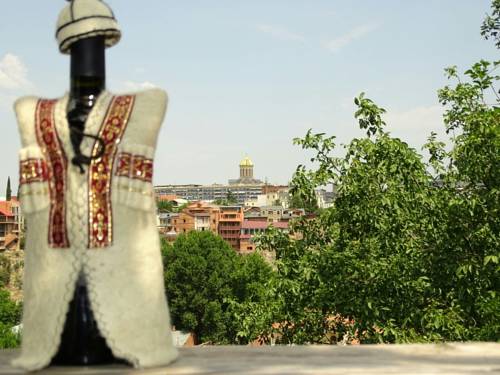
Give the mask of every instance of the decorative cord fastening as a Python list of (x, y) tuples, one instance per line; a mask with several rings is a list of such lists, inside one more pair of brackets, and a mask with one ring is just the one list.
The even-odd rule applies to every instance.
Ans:
[(105, 142), (101, 137), (85, 133), (76, 127), (70, 126), (71, 138), (75, 134), (82, 137), (88, 137), (94, 139), (98, 144), (98, 151), (96, 155), (87, 156), (82, 154), (79, 147), (74, 149), (75, 155), (72, 159), (72, 164), (79, 167), (81, 175), (86, 171), (81, 164), (90, 165), (91, 161), (95, 159), (99, 159), (104, 154), (105, 150)]

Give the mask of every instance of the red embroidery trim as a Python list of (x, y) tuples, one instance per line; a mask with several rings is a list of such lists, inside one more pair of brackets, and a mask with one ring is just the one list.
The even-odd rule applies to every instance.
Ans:
[(118, 156), (118, 165), (116, 170), (115, 175), (120, 176), (128, 177), (134, 179), (138, 179), (147, 182), (152, 182), (153, 172), (153, 160), (145, 157), (141, 155), (134, 155), (127, 153), (122, 152)]
[(138, 179), (148, 182), (152, 182), (153, 170), (153, 161), (150, 159), (141, 156), (135, 155), (133, 161), (133, 165), (132, 169), (131, 178)]
[(47, 166), (44, 159), (26, 159), (20, 161), (20, 171), (19, 169), (20, 182), (19, 180), (20, 185), (35, 182), (43, 182), (48, 180), (48, 173)]
[(51, 248), (69, 248), (69, 243), (66, 224), (66, 205), (65, 201), (66, 191), (66, 182), (67, 160), (65, 153), (55, 127), (54, 116), (54, 111), (56, 100), (39, 100), (37, 104), (35, 119), (36, 134), (38, 143), (42, 150), (46, 161), (47, 171), (47, 177), (49, 182), (50, 204), (48, 243)]
[(131, 169), (131, 167), (132, 155), (128, 153), (120, 153), (117, 158), (118, 162), (117, 168), (115, 174), (115, 175), (119, 176), (130, 177)]
[[(113, 97), (98, 135), (104, 140), (105, 144), (104, 154), (100, 158), (92, 160), (89, 169), (89, 248), (100, 248), (108, 246), (112, 244), (113, 236), (113, 223), (111, 201), (111, 182), (113, 165), (117, 150), (117, 147), (126, 128), (131, 111), (136, 97), (131, 95)], [(99, 152), (99, 146), (97, 142), (93, 147), (92, 154), (95, 158)]]

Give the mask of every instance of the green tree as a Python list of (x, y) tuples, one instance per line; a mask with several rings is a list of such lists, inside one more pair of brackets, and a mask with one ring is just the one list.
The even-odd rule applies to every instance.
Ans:
[(20, 343), (20, 336), (12, 332), (12, 328), (20, 323), (22, 307), (11, 300), (8, 290), (0, 289), (0, 349), (11, 348), (17, 347)]
[[(418, 152), (385, 131), (384, 110), (362, 94), (354, 100), (358, 108), (355, 114), (360, 128), (366, 130), (366, 137), (353, 139), (345, 148), (345, 157), (332, 156), (336, 138), (310, 132), (293, 142), (316, 153), (317, 168), (310, 171), (299, 165), (292, 181), (294, 195), (306, 201), (313, 199), (315, 187), (333, 183), (337, 185), (338, 193), (334, 206), (311, 219), (299, 218), (292, 223), (291, 230), (300, 233), (298, 241), (276, 230), (269, 230), (259, 239), (259, 247), (276, 251), (276, 274), (265, 286), (270, 295), (263, 303), (242, 305), (241, 310), (248, 314), (241, 321), (241, 335), (252, 338), (271, 333), (273, 324), (284, 343), (332, 343), (356, 337), (363, 342), (390, 342), (464, 340), (500, 340), (500, 151), (500, 97), (497, 85), (500, 78), (495, 72), (500, 62), (480, 61), (465, 72), (465, 78), (460, 76), (456, 67), (446, 69), (447, 76), (456, 82), (439, 91), (439, 101), (445, 108), (444, 121), (448, 134), (459, 134), (451, 138), (452, 148), (448, 151), (433, 133), (425, 147), (431, 155), (426, 163)], [(499, 1), (493, 1), (493, 20), (486, 20), (487, 37), (498, 38)]]
[[(249, 332), (262, 331), (262, 322), (267, 321), (266, 317), (269, 311), (263, 311), (262, 308), (271, 304), (267, 299), (271, 297), (270, 293), (265, 287), (270, 280), (274, 277), (274, 273), (271, 267), (259, 253), (255, 252), (251, 254), (238, 257), (238, 263), (233, 276), (233, 295), (225, 300), (228, 303), (227, 310), (230, 317), (232, 343), (239, 344), (247, 344), (257, 337), (250, 337)], [(259, 321), (258, 330), (254, 321), (256, 318)]]
[(237, 205), (238, 203), (237, 199), (235, 195), (231, 190), (227, 190), (226, 197), (224, 198), (219, 198), (215, 200), (214, 199), (214, 204), (222, 206), (226, 206)]
[(273, 275), (273, 272), (271, 267), (259, 253), (255, 252), (250, 254), (242, 256), (238, 256), (236, 266), (233, 275), (232, 292), (234, 300), (240, 301), (259, 301), (262, 299), (263, 291), (263, 284), (271, 279)]
[[(289, 208), (300, 208), (304, 209), (306, 213), (314, 213), (318, 212), (318, 206), (316, 197), (314, 189), (312, 186), (312, 182), (309, 177), (306, 171), (300, 167), (295, 172), (292, 184), (290, 191), (290, 195)], [(301, 188), (298, 187), (300, 183)], [(299, 183), (299, 179), (302, 181)]]
[(172, 201), (157, 200), (157, 208), (159, 212), (174, 212), (174, 205)]
[(310, 130), (303, 139), (293, 140), (305, 149), (317, 150), (318, 169), (308, 171), (302, 166), (297, 167), (292, 184), (295, 195), (312, 200), (315, 187), (335, 182), (340, 189), (334, 208), (322, 211), (315, 219), (301, 218), (292, 223), (292, 230), (300, 233), (302, 238), (297, 241), (277, 231), (270, 231), (260, 240), (259, 247), (276, 250), (277, 277), (268, 288), (275, 293), (278, 306), (274, 311), (278, 314), (270, 318), (275, 322), (288, 322), (279, 329), (284, 342), (304, 343), (311, 342), (335, 342), (343, 339), (346, 327), (341, 326), (331, 327), (332, 318), (338, 314), (355, 319), (356, 325), (352, 327), (352, 336), (355, 329), (365, 332), (365, 341), (372, 341), (383, 321), (401, 325), (409, 319), (416, 321), (419, 317), (406, 315), (412, 310), (421, 311), (425, 303), (425, 275), (420, 270), (423, 242), (421, 234), (427, 219), (426, 203), (430, 198), (427, 191), (431, 180), (419, 155), (401, 140), (391, 137), (384, 131), (383, 110), (362, 95), (355, 100), (359, 108), (356, 114), (361, 128), (366, 130), (367, 138), (354, 139), (346, 148), (347, 152), (344, 158), (332, 157), (331, 152), (335, 149), (334, 137), (325, 138), (323, 134), (313, 134)]
[[(440, 214), (447, 224), (435, 239), (436, 245), (431, 258), (436, 266), (433, 270), (432, 279), (436, 289), (443, 293), (448, 290), (447, 301), (462, 310), (462, 325), (467, 328), (467, 339), (500, 340), (500, 269), (499, 265), (500, 255), (500, 156), (500, 98), (497, 85), (500, 77), (493, 72), (500, 66), (500, 61), (493, 62), (481, 61), (465, 71), (465, 79), (459, 76), (455, 67), (446, 69), (449, 78), (456, 81), (455, 86), (447, 86), (439, 91), (439, 100), (446, 108), (444, 120), (448, 132), (454, 132), (460, 134), (454, 138), (454, 148), (447, 153), (441, 145), (436, 145), (431, 138), (429, 143), (434, 152), (438, 170), (444, 171), (439, 176), (443, 187), (439, 191)], [(495, 95), (492, 99), (493, 103), (489, 101), (491, 91)]]
[(10, 175), (8, 178), (6, 190), (6, 201), (10, 201), (11, 200), (11, 196), (12, 192), (11, 192)]
[(3, 255), (0, 255), (0, 288), (4, 287), (5, 286), (9, 283), (11, 271), (11, 263), (7, 257)]
[(175, 203), (172, 201), (164, 201), (158, 200), (157, 203), (157, 208), (159, 212), (168, 212), (175, 213), (182, 212), (188, 205), (188, 203), (181, 204), (180, 206), (175, 206)]
[(491, 15), (487, 15), (481, 27), (481, 35), (486, 39), (490, 39), (494, 40), (497, 48), (500, 48), (500, 0), (493, 0), (491, 8), (493, 9)]
[(228, 206), (229, 205), (233, 205), (237, 204), (237, 199), (235, 195), (231, 190), (227, 190), (226, 201)]
[(174, 207), (173, 212), (181, 212), (190, 204), (188, 203), (184, 203), (177, 207)]
[(257, 255), (242, 257), (238, 256), (232, 247), (220, 237), (208, 231), (194, 231), (180, 235), (172, 245), (164, 241), (162, 248), (165, 267), (165, 282), (173, 324), (179, 329), (195, 332), (200, 341), (229, 344), (236, 340), (236, 326), (232, 312), (228, 308), (231, 301), (241, 302), (243, 300), (253, 301), (258, 300), (260, 295), (259, 286), (263, 285), (271, 273), (270, 267)]

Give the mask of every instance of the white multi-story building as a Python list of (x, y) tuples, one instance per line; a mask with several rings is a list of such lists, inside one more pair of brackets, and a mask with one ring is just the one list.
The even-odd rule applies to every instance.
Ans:
[(250, 199), (245, 201), (244, 205), (247, 207), (254, 207), (275, 206), (273, 205), (280, 206), (283, 208), (288, 208), (289, 204), (289, 193), (288, 188), (284, 188), (277, 191), (273, 191), (258, 195), (255, 199)]

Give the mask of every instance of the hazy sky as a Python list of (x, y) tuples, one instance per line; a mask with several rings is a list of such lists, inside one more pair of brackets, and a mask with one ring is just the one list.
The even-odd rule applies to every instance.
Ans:
[[(299, 163), (307, 163), (308, 157), (299, 147), (292, 145), (292, 138), (304, 135), (309, 128), (332, 135), (344, 143), (359, 134), (353, 115), (353, 98), (362, 91), (388, 110), (386, 118), (393, 133), (419, 149), (432, 129), (442, 134), (441, 109), (437, 101), (436, 90), (446, 84), (442, 68), (457, 64), (462, 71), (481, 58), (499, 58), (492, 43), (481, 39), (479, 32), (481, 22), (490, 5), (490, 0), (360, 0), (355, 2), (343, 0), (214, 0), (210, 1), (192, 0), (109, 0), (123, 31), (122, 42), (107, 51), (108, 90), (116, 93), (157, 86), (169, 92), (169, 106), (158, 144), (154, 184), (221, 183), (238, 176), (238, 163), (247, 153), (255, 164), (255, 176), (271, 183), (286, 183)], [(4, 1), (0, 18), (0, 123), (2, 127), (1, 145), (0, 195), (4, 195), (5, 182), (9, 174), (17, 187), (19, 137), (11, 103), (17, 97), (29, 94), (51, 97), (61, 97), (69, 87), (69, 57), (59, 54), (54, 36), (57, 15), (66, 2), (62, 0), (27, 0), (23, 1)]]

